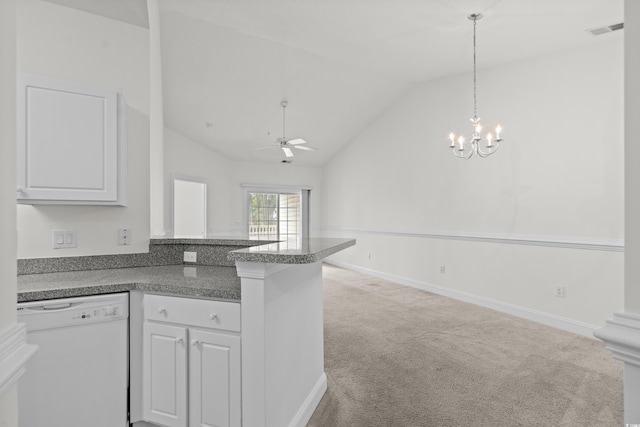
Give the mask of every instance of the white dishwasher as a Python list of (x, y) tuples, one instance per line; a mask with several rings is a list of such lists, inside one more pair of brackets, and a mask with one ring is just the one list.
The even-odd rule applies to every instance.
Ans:
[(82, 427), (128, 427), (128, 293), (102, 295), (19, 303), (17, 310), (19, 322), (26, 324), (28, 343), (37, 345), (39, 349), (28, 364), (26, 372), (18, 381), (19, 409), (19, 427), (43, 427), (47, 426)]

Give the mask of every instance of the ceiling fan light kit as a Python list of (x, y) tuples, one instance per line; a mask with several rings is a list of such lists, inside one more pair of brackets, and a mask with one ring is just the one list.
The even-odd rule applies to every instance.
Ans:
[(260, 149), (274, 147), (279, 147), (283, 151), (286, 158), (294, 157), (294, 153), (293, 149), (299, 149), (309, 151), (314, 151), (318, 149), (307, 145), (303, 145), (307, 143), (304, 139), (300, 138), (288, 139), (286, 136), (286, 108), (288, 105), (288, 101), (282, 100), (280, 104), (283, 110), (283, 126), (282, 137), (277, 139), (277, 144), (266, 147), (258, 148)]
[(479, 117), (477, 117), (477, 105), (476, 50), (476, 25), (478, 20), (482, 19), (483, 15), (480, 13), (473, 13), (468, 16), (469, 20), (473, 21), (473, 90), (474, 116), (470, 119), (472, 127), (472, 133), (471, 138), (467, 139), (462, 135), (456, 135), (453, 131), (449, 135), (450, 147), (453, 153), (456, 157), (468, 159), (475, 153), (482, 158), (487, 157), (497, 151), (502, 140), (501, 132), (503, 128), (498, 124), (495, 128), (495, 133), (488, 132), (484, 140), (481, 135), (482, 128)]

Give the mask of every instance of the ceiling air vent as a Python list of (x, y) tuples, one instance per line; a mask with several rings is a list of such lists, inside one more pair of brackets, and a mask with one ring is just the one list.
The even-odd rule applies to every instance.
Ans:
[(595, 36), (623, 29), (624, 25), (624, 23), (617, 23), (619, 24), (615, 24), (596, 28), (585, 30)]

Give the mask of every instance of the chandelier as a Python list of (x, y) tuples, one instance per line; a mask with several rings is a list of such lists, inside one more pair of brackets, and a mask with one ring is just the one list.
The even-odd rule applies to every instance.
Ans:
[(475, 153), (484, 158), (496, 152), (502, 139), (501, 135), (502, 129), (500, 125), (495, 126), (495, 134), (487, 133), (484, 139), (481, 136), (482, 127), (478, 116), (477, 118), (477, 99), (476, 68), (476, 22), (484, 16), (480, 13), (475, 13), (468, 16), (469, 20), (473, 21), (473, 86), (474, 114), (471, 119), (472, 131), (470, 140), (461, 135), (457, 135), (452, 132), (449, 134), (450, 146), (454, 155), (460, 158), (468, 159)]

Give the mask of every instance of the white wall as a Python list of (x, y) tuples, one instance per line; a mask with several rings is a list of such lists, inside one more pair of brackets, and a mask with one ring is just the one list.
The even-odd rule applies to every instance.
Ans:
[[(15, 0), (1, 0), (0, 5), (0, 79), (0, 154), (0, 334), (16, 324), (15, 304), (16, 300), (16, 246), (15, 175), (15, 112), (16, 106), (15, 87), (15, 6)], [(17, 391), (15, 386), (0, 396), (0, 427), (17, 427)]]
[(207, 222), (210, 235), (225, 236), (241, 236), (244, 232), (243, 223), (244, 219), (243, 204), (244, 191), (241, 183), (254, 184), (301, 186), (311, 186), (310, 219), (311, 235), (321, 226), (322, 169), (299, 167), (289, 164), (265, 164), (233, 161), (206, 147), (193, 141), (169, 128), (165, 128), (165, 230), (171, 230), (171, 185), (172, 175), (179, 175), (203, 179), (208, 182), (208, 215)]
[[(447, 136), (451, 130), (468, 134), (472, 107), (472, 76), (468, 74), (425, 83), (399, 101), (369, 127), (324, 168), (323, 217), (327, 235), (352, 235), (358, 238), (358, 245), (333, 257), (334, 261), (453, 291), (593, 325), (601, 325), (610, 314), (623, 305), (623, 255), (620, 251), (624, 234), (623, 217), (623, 122), (622, 35), (613, 33), (594, 40), (591, 47), (478, 71), (478, 113), (486, 127), (502, 121), (505, 141), (493, 158), (456, 159), (449, 150)], [(575, 249), (575, 243), (612, 245), (614, 251)], [(566, 298), (554, 297), (555, 285), (566, 286)], [(563, 248), (544, 246), (544, 240), (570, 243)], [(543, 246), (510, 244), (534, 239)], [(501, 238), (501, 243), (474, 240)]]
[(219, 229), (224, 233), (228, 233), (230, 228), (229, 210), (230, 198), (230, 165), (228, 160), (223, 156), (185, 137), (169, 128), (165, 128), (164, 155), (165, 168), (164, 172), (165, 206), (165, 230), (172, 231), (172, 216), (171, 212), (172, 200), (172, 176), (176, 175), (202, 179), (207, 181), (207, 224), (209, 229)]
[[(49, 3), (36, 0), (21, 0), (18, 4), (17, 31), (17, 67), (18, 71), (118, 88), (125, 96), (128, 106), (128, 160), (129, 166), (128, 207), (73, 206), (18, 206), (18, 258), (25, 258), (147, 252), (150, 226), (149, 201), (149, 134), (150, 130), (149, 71), (149, 30), (144, 28)], [(52, 249), (52, 229), (75, 229), (78, 247), (74, 249)], [(129, 246), (117, 246), (117, 232), (119, 228), (132, 228), (133, 244)]]

